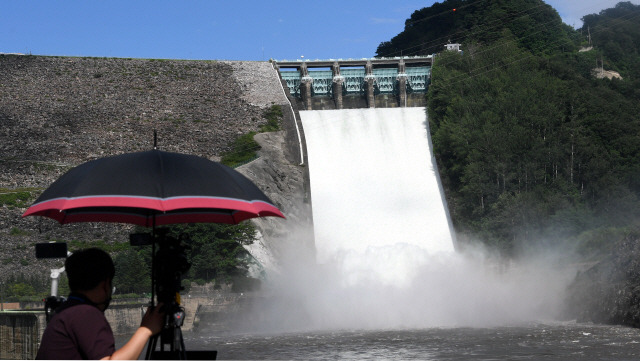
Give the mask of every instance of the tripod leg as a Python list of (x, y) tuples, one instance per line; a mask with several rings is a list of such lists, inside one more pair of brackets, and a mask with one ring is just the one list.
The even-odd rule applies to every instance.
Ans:
[(188, 359), (186, 357), (186, 350), (183, 337), (180, 326), (176, 326), (175, 331), (175, 343), (177, 347), (180, 357), (180, 359), (184, 360)]
[(150, 338), (150, 339), (147, 346), (147, 350), (145, 359), (150, 361), (152, 352), (155, 350), (158, 338), (159, 335), (155, 335)]

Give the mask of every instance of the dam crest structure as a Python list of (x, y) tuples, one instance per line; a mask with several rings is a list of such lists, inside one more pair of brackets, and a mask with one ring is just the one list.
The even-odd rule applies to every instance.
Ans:
[(272, 62), (287, 87), (299, 110), (313, 110), (412, 107), (422, 107), (426, 105), (425, 93), (427, 92), (430, 79), (433, 56), (345, 59), (311, 60), (302, 59), (293, 61), (285, 60)]

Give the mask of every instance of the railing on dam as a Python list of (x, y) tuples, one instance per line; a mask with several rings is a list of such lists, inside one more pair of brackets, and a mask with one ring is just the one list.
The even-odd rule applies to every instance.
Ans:
[(31, 311), (5, 311), (0, 314), (0, 359), (34, 359), (36, 355), (39, 344), (40, 337), (44, 329), (44, 313)]
[(360, 59), (317, 60), (273, 61), (291, 95), (302, 100), (306, 108), (310, 109), (311, 97), (328, 97), (333, 98), (338, 109), (342, 108), (342, 97), (352, 95), (365, 95), (370, 108), (375, 104), (375, 95), (384, 94), (396, 96), (399, 106), (405, 106), (407, 94), (420, 93), (426, 93), (430, 79), (432, 56), (425, 57), (407, 57)]

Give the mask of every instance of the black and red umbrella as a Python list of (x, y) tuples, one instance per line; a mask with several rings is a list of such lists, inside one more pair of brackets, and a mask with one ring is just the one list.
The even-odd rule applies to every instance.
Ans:
[(231, 168), (198, 156), (153, 150), (101, 158), (82, 164), (68, 171), (43, 192), (33, 205), (27, 209), (23, 216), (45, 216), (56, 220), (62, 224), (74, 222), (116, 222), (129, 223), (149, 227), (179, 223), (224, 223), (235, 224), (250, 218), (268, 216), (284, 217), (282, 213), (258, 187), (245, 177)]

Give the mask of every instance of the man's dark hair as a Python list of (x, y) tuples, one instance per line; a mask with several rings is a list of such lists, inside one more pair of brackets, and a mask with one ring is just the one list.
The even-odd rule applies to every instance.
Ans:
[(97, 248), (91, 248), (72, 252), (74, 253), (65, 260), (65, 270), (67, 273), (70, 291), (87, 291), (93, 289), (102, 281), (109, 279), (113, 279), (115, 272), (114, 264), (110, 256), (104, 251)]

